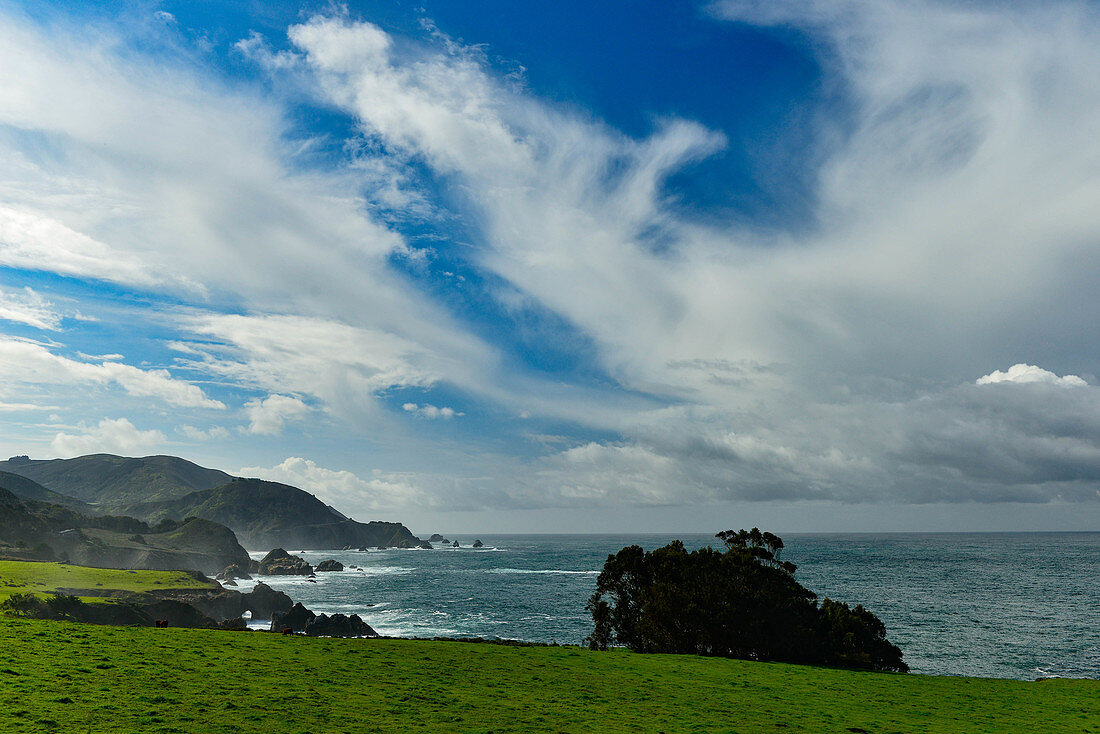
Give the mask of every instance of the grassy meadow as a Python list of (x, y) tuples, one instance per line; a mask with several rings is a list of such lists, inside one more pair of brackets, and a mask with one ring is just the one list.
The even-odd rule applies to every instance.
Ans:
[(46, 596), (61, 590), (89, 601), (119, 598), (132, 594), (158, 590), (184, 588), (203, 589), (210, 585), (197, 580), (185, 571), (165, 571), (104, 569), (49, 562), (9, 561), (0, 559), (0, 602), (15, 594), (31, 593), (40, 596)]
[(1044, 732), (1100, 732), (1100, 682), (1072, 680), (1022, 681), (867, 673), (688, 656), (642, 655), (619, 651), (597, 653), (574, 647), (514, 647), (446, 641), (329, 639), (250, 632), (98, 626), (0, 617), (0, 718), (4, 732), (238, 732), (311, 734), (385, 732), (838, 732)]

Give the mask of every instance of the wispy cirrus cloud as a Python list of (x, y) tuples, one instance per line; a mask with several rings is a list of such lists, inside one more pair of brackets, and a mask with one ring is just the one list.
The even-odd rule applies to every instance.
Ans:
[(0, 337), (0, 387), (10, 390), (17, 385), (116, 385), (132, 396), (155, 398), (167, 404), (180, 407), (224, 410), (224, 404), (207, 396), (200, 387), (183, 380), (176, 379), (166, 369), (142, 369), (118, 361), (88, 362), (76, 360), (57, 354), (48, 345), (23, 339)]
[(21, 292), (6, 292), (0, 288), (0, 320), (4, 320), (28, 325), (38, 329), (55, 331), (60, 328), (61, 316), (46, 299), (29, 287), (25, 287)]
[[(796, 497), (863, 500), (894, 495), (925, 499), (1092, 497), (1091, 490), (1042, 485), (1057, 456), (1089, 455), (1097, 444), (1087, 431), (1046, 444), (1019, 415), (1032, 404), (1011, 404), (983, 418), (976, 395), (961, 387), (991, 355), (1019, 343), (1021, 330), (1057, 343), (1050, 354), (1075, 354), (1080, 335), (1060, 313), (1088, 300), (1089, 277), (1100, 264), (1082, 250), (1080, 232), (1100, 232), (1087, 157), (1069, 153), (1097, 147), (1076, 122), (1100, 97), (1078, 72), (1095, 53), (1086, 31), (1097, 19), (1078, 5), (1043, 11), (998, 7), (824, 2), (807, 4), (718, 4), (717, 15), (762, 24), (795, 23), (826, 43), (819, 58), (824, 74), (850, 97), (841, 117), (823, 122), (816, 155), (816, 226), (804, 231), (767, 233), (742, 224), (699, 224), (664, 204), (666, 175), (724, 145), (722, 135), (684, 121), (667, 121), (648, 140), (633, 140), (535, 99), (493, 74), (481, 57), (453, 44), (411, 54), (374, 24), (323, 16), (291, 29), (290, 36), (331, 101), (355, 115), (366, 132), (426, 160), (438, 173), (459, 179), (484, 236), (476, 262), (590, 336), (602, 367), (624, 387), (681, 402), (681, 409), (638, 412), (620, 421), (621, 441), (580, 444), (550, 460), (577, 495), (599, 496), (633, 478), (637, 495), (759, 498)], [(950, 442), (933, 417), (969, 424), (970, 459), (928, 447)], [(773, 365), (717, 380), (715, 369), (682, 369), (683, 365)], [(1028, 458), (1019, 463), (996, 461), (1016, 450)], [(1046, 412), (1072, 411), (1072, 404), (1045, 404)], [(690, 464), (701, 454), (707, 456), (705, 472)]]

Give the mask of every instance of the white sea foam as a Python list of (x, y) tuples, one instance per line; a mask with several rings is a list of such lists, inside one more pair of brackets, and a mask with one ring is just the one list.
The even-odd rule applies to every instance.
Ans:
[(597, 570), (572, 570), (550, 569), (526, 569), (504, 568), (498, 568), (496, 569), (490, 569), (484, 572), (495, 574), (540, 574), (573, 575), (597, 575), (601, 572)]

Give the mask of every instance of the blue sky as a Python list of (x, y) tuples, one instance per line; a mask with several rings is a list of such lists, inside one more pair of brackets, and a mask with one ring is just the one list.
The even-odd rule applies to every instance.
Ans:
[(1100, 15), (1092, 4), (828, 2), (729, 3), (271, 3), (225, 2), (0, 3), (0, 451), (39, 458), (89, 453), (176, 454), (219, 469), (302, 485), (356, 518), (400, 519), (418, 530), (697, 531), (757, 524), (780, 530), (1093, 529), (1100, 518), (1100, 394), (1095, 375), (1099, 145), (1087, 128), (1100, 106), (1093, 35)]

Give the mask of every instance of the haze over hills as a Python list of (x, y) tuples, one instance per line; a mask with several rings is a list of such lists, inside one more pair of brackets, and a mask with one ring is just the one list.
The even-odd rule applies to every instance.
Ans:
[(206, 518), (233, 528), (242, 544), (249, 548), (264, 549), (276, 546), (322, 548), (419, 545), (420, 541), (401, 523), (375, 521), (363, 523), (350, 519), (310, 494), (293, 486), (257, 479), (234, 478), (222, 486), (208, 490), (190, 493), (178, 499), (130, 506), (127, 513), (152, 522), (162, 519), (193, 516)]
[(0, 471), (0, 486), (21, 497), (42, 502), (50, 503), (62, 506), (80, 513), (93, 514), (93, 509), (86, 503), (73, 497), (49, 490), (31, 479), (21, 475), (8, 472)]
[(196, 517), (183, 522), (169, 521), (154, 527), (133, 518), (109, 516), (88, 516), (58, 505), (18, 496), (4, 486), (12, 475), (4, 474), (0, 479), (0, 542), (4, 555), (45, 560), (63, 559), (82, 565), (117, 568), (170, 569), (197, 569), (207, 573), (216, 573), (231, 564), (248, 566), (248, 557), (230, 529), (220, 524)]
[(73, 506), (85, 513), (126, 515), (150, 522), (198, 517), (228, 526), (247, 549), (266, 550), (279, 546), (322, 549), (373, 546), (415, 547), (423, 542), (399, 522), (356, 522), (300, 488), (257, 479), (240, 479), (218, 470), (208, 469), (178, 457), (162, 456), (135, 458), (96, 454), (69, 459), (35, 460), (19, 456), (0, 463), (0, 470), (37, 482), (24, 493), (14, 486), (7, 488), (30, 498)]

